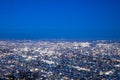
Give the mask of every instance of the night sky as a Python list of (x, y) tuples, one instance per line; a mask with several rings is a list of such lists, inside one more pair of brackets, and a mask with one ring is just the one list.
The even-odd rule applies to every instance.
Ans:
[(120, 0), (0, 0), (0, 39), (80, 39), (84, 40), (85, 39), (120, 39)]

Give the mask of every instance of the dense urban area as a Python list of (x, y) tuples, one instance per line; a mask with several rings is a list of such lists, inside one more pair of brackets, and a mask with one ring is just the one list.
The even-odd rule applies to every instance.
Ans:
[(6, 40), (2, 41), (1, 39), (0, 44), (0, 80), (120, 80), (120, 42), (118, 41), (108, 41), (104, 40), (88, 41), (55, 41), (27, 40), (14, 40), (8, 41)]

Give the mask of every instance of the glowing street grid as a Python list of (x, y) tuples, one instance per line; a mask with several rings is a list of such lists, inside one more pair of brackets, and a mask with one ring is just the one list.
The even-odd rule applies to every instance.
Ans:
[(47, 41), (21, 40), (17, 40), (15, 41), (0, 41), (0, 80), (119, 80), (120, 78), (120, 42), (118, 41), (111, 41), (101, 40), (84, 42), (82, 41)]

